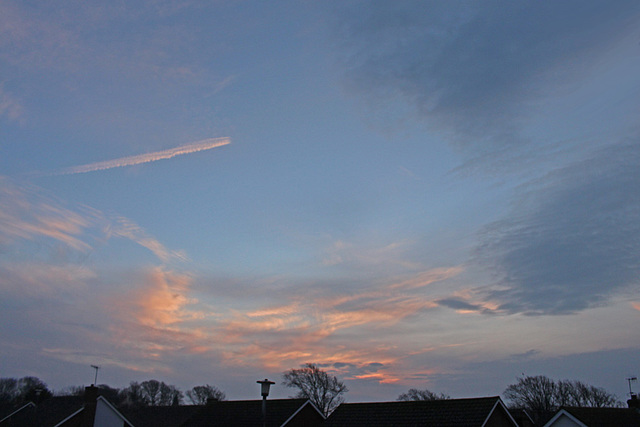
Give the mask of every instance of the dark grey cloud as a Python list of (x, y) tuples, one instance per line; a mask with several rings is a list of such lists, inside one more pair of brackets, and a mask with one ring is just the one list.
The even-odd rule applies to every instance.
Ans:
[[(366, 7), (357, 7), (344, 20), (341, 34), (346, 41), (344, 61), (349, 88), (393, 114), (407, 114), (407, 109), (392, 112), (407, 101), (419, 119), (426, 121), (429, 129), (447, 137), (466, 161), (461, 168), (509, 172), (503, 180), (518, 185), (526, 168), (529, 183), (516, 189), (512, 211), (482, 230), (476, 260), (494, 274), (494, 285), (486, 297), (501, 303), (500, 310), (510, 313), (565, 314), (606, 303), (612, 295), (638, 283), (640, 268), (640, 138), (620, 142), (636, 124), (637, 111), (619, 100), (605, 100), (610, 88), (616, 87), (614, 73), (590, 74), (593, 70), (616, 69), (616, 63), (602, 68), (603, 58), (636, 30), (640, 17), (640, 3), (628, 0), (608, 2), (598, 0), (549, 2), (501, 1), (438, 1), (368, 2)], [(459, 298), (444, 298), (438, 304), (454, 309), (483, 311), (482, 306)], [(578, 117), (584, 101), (603, 116)], [(640, 47), (625, 44), (629, 56), (640, 54)], [(587, 121), (599, 119), (592, 127)], [(637, 91), (637, 84), (629, 92)]]
[(478, 261), (494, 273), (501, 290), (490, 291), (490, 297), (502, 302), (500, 309), (510, 313), (521, 312), (529, 314), (566, 314), (605, 303), (610, 296), (628, 287), (640, 285), (640, 167), (640, 137), (598, 151), (589, 158), (558, 170), (524, 188), (522, 196), (509, 216), (486, 227), (481, 234), (482, 243), (478, 249)]
[(511, 1), (438, 1), (368, 2), (366, 7), (358, 7), (343, 23), (342, 34), (346, 42), (344, 63), (347, 69), (348, 86), (359, 93), (371, 95), (376, 102), (398, 99), (409, 100), (414, 104), (419, 115), (435, 129), (446, 132), (454, 143), (468, 154), (480, 155), (510, 147), (526, 145), (527, 139), (520, 132), (521, 122), (549, 96), (554, 96), (575, 83), (617, 37), (627, 33), (640, 14), (640, 3), (625, 0), (613, 2), (572, 0), (557, 2)]

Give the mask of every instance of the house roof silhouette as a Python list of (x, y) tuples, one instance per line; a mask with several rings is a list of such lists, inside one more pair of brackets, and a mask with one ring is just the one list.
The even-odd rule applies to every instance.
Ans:
[(97, 422), (103, 425), (116, 425), (120, 427), (133, 425), (103, 396), (97, 396), (97, 389), (93, 387), (86, 387), (85, 397), (79, 396), (54, 396), (43, 400), (35, 404), (31, 401), (0, 420), (0, 427), (72, 427), (84, 425), (93, 425)]
[[(214, 426), (219, 427), (235, 426), (262, 427), (262, 400), (245, 400), (243, 401), (216, 401), (208, 403), (181, 426), (187, 427)], [(266, 409), (267, 407), (266, 427), (273, 427), (320, 426), (325, 418), (318, 409), (309, 401), (305, 399), (273, 399), (267, 400)]]
[(152, 406), (132, 408), (122, 408), (122, 412), (131, 422), (136, 427), (154, 427), (158, 426), (173, 427), (179, 427), (198, 412), (204, 408), (204, 405), (183, 405), (179, 406)]
[(640, 426), (640, 413), (637, 409), (631, 408), (602, 408), (580, 407), (562, 407), (544, 426), (555, 426), (557, 425), (583, 427), (607, 427), (611, 426), (620, 427), (636, 427)]
[(345, 426), (427, 426), (450, 427), (463, 427), (518, 426), (499, 397), (460, 399), (453, 399), (426, 401), (406, 401), (359, 403), (343, 403), (328, 417), (325, 425), (330, 427)]

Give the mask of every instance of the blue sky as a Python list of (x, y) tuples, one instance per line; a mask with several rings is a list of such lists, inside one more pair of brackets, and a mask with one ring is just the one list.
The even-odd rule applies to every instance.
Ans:
[[(280, 380), (283, 371), (311, 361), (346, 381), (349, 401), (392, 400), (409, 388), (425, 388), (459, 397), (498, 395), (521, 374), (583, 380), (625, 397), (626, 378), (639, 372), (640, 268), (640, 107), (640, 8), (635, 1), (488, 2), (254, 2), (248, 1), (20, 2), (0, 0), (0, 323), (2, 376), (37, 375), (55, 389), (93, 381), (92, 364), (101, 365), (100, 380), (117, 387), (154, 377), (185, 389), (203, 383), (215, 384), (232, 399), (258, 397), (256, 379)], [(291, 391), (277, 385), (272, 396), (285, 398)]]

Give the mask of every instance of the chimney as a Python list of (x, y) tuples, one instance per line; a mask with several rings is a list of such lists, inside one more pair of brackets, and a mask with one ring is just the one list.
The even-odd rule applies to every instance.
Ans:
[(633, 408), (639, 410), (640, 410), (640, 400), (639, 402), (638, 397), (634, 392), (633, 394), (632, 392), (631, 397), (627, 402), (629, 408)]
[(84, 406), (81, 417), (81, 427), (93, 427), (94, 423), (96, 410), (98, 394), (98, 388), (92, 385), (92, 386), (85, 387), (84, 402)]
[(98, 388), (92, 385), (91, 386), (85, 387), (84, 402), (86, 404), (91, 403), (95, 404), (97, 400), (98, 394)]

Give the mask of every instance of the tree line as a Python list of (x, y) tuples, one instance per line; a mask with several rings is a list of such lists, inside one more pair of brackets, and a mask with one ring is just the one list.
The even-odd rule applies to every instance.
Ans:
[[(503, 394), (509, 407), (517, 409), (525, 409), (536, 421), (555, 413), (561, 406), (588, 407), (621, 407), (625, 405), (614, 395), (602, 388), (593, 386), (579, 381), (569, 380), (562, 380), (556, 381), (544, 376), (524, 376), (517, 379), (516, 383), (510, 385), (504, 390)], [(300, 397), (309, 399), (326, 415), (330, 414), (344, 399), (343, 394), (348, 391), (347, 387), (335, 377), (329, 375), (313, 364), (307, 364), (300, 369), (292, 369), (284, 373), (284, 386), (298, 388), (298, 393), (293, 397)], [(397, 401), (427, 401), (451, 399), (448, 394), (432, 392), (428, 389), (417, 389), (413, 388), (398, 396)]]
[[(624, 406), (615, 395), (602, 388), (571, 380), (553, 380), (545, 376), (523, 376), (504, 390), (503, 394), (509, 407), (514, 408), (526, 409), (536, 421), (555, 412), (562, 406), (595, 407), (619, 407)], [(121, 389), (111, 387), (104, 384), (98, 385), (99, 393), (116, 405), (131, 407), (160, 406), (173, 406), (185, 404), (203, 405), (210, 401), (226, 401), (225, 393), (216, 387), (208, 384), (197, 386), (183, 393), (177, 386), (152, 379), (141, 382), (131, 382), (129, 386)], [(292, 397), (309, 399), (323, 414), (328, 415), (345, 400), (344, 395), (348, 390), (344, 382), (322, 370), (317, 365), (309, 363), (298, 369), (291, 369), (284, 372), (282, 385), (296, 389), (297, 393)], [(0, 378), (0, 403), (18, 403), (41, 400), (54, 395), (44, 382), (35, 377), (24, 377), (19, 379), (11, 378)], [(398, 396), (399, 401), (423, 401), (451, 399), (447, 394), (412, 388)], [(56, 395), (82, 395), (85, 387), (75, 386), (64, 389)]]
[[(104, 384), (97, 385), (98, 393), (117, 406), (135, 407), (158, 406), (175, 406), (183, 404), (204, 405), (210, 400), (219, 401), (227, 400), (225, 393), (216, 387), (208, 384), (197, 386), (183, 393), (178, 387), (154, 379), (141, 382), (131, 382), (128, 387), (120, 389)], [(298, 392), (293, 397), (310, 399), (326, 416), (344, 401), (343, 394), (349, 390), (336, 376), (331, 376), (313, 364), (306, 364), (300, 369), (291, 369), (283, 374), (283, 386), (297, 388)], [(16, 404), (25, 403), (29, 401), (38, 402), (53, 396), (54, 392), (41, 380), (35, 377), (24, 377), (19, 379), (13, 378), (0, 378), (0, 403), (12, 403)], [(54, 394), (59, 395), (82, 396), (86, 390), (83, 386), (69, 386)]]
[(27, 376), (19, 379), (13, 378), (0, 378), (0, 403), (20, 403), (45, 399), (52, 396), (52, 392), (48, 389), (46, 384), (38, 378)]
[[(561, 407), (565, 406), (572, 407), (624, 407), (623, 403), (619, 401), (618, 397), (602, 388), (587, 384), (580, 381), (570, 380), (554, 380), (541, 375), (539, 376), (525, 376), (518, 378), (516, 383), (509, 385), (503, 392), (507, 405), (511, 408), (526, 410), (536, 422), (549, 417)], [(409, 391), (400, 395), (397, 400), (407, 401), (451, 399), (447, 394), (437, 394), (428, 390), (409, 389)]]
[[(97, 385), (98, 393), (117, 406), (137, 407), (154, 406), (176, 406), (184, 404), (203, 405), (209, 400), (220, 401), (227, 399), (225, 393), (214, 386), (208, 384), (196, 386), (183, 393), (177, 386), (153, 379), (141, 382), (131, 382), (129, 386), (121, 389), (111, 387), (105, 384)], [(30, 401), (37, 402), (53, 396), (54, 392), (50, 390), (43, 381), (35, 377), (24, 377), (19, 379), (13, 378), (0, 378), (0, 403), (13, 403), (18, 404)], [(80, 396), (84, 394), (85, 390), (84, 386), (69, 386), (54, 394), (61, 395)]]
[(503, 393), (510, 407), (526, 409), (536, 422), (556, 412), (561, 406), (584, 407), (625, 407), (616, 395), (610, 393), (604, 389), (578, 381), (568, 380), (555, 380), (542, 375), (538, 376), (525, 376), (518, 378), (517, 382), (508, 386)]

